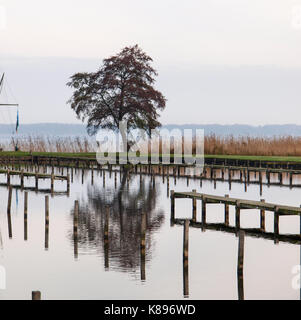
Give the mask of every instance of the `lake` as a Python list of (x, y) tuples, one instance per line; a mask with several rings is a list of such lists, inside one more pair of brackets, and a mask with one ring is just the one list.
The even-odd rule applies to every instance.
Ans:
[[(150, 176), (143, 175), (141, 183), (139, 175), (131, 174), (129, 180), (125, 173), (117, 174), (115, 186), (115, 174), (107, 172), (104, 187), (102, 172), (94, 170), (93, 186), (91, 180), (91, 171), (85, 170), (83, 184), (81, 170), (77, 170), (70, 188), (70, 195), (49, 195), (49, 223), (48, 248), (45, 250), (45, 193), (28, 191), (28, 238), (24, 241), (24, 191), (13, 189), (11, 214), (12, 238), (9, 239), (7, 209), (8, 188), (0, 186), (0, 264), (6, 271), (6, 289), (0, 289), (0, 299), (31, 299), (32, 290), (40, 290), (44, 299), (222, 299), (238, 299), (237, 261), (238, 251), (238, 238), (236, 234), (189, 227), (189, 259), (188, 274), (183, 274), (183, 226), (170, 223), (170, 200), (167, 190), (167, 181), (158, 176), (154, 187)], [(246, 235), (244, 247), (244, 274), (243, 283), (245, 299), (300, 299), (300, 290), (292, 285), (295, 275), (294, 270), (300, 263), (300, 245), (257, 238)], [(246, 190), (242, 183), (232, 183), (230, 191), (228, 182), (217, 181), (215, 186), (213, 181), (204, 180), (200, 187), (200, 181), (191, 179), (188, 186), (186, 178), (170, 178), (169, 188), (180, 192), (195, 189), (199, 192), (215, 195), (228, 195), (242, 199), (259, 200), (263, 198), (268, 202), (297, 206), (301, 205), (300, 188), (294, 188), (264, 185), (260, 196), (259, 185), (250, 184)], [(300, 233), (300, 219), (296, 216), (280, 216), (280, 233), (296, 234)], [(241, 228), (259, 228), (260, 222), (259, 209), (241, 211)], [(192, 208), (192, 199), (176, 199), (175, 218), (191, 218)], [(207, 222), (224, 222), (224, 205), (213, 204), (207, 207)], [(142, 213), (146, 213), (145, 257), (140, 255)], [(73, 217), (75, 200), (79, 201), (78, 230), (77, 240), (73, 236)], [(273, 233), (273, 213), (266, 212), (266, 230)], [(104, 241), (106, 210), (109, 210), (108, 241)], [(230, 226), (235, 224), (235, 208), (230, 206)], [(66, 182), (55, 181), (55, 189), (64, 191)], [(197, 220), (201, 220), (201, 201), (197, 201)], [(38, 185), (49, 189), (50, 181), (44, 180)], [(34, 179), (25, 180), (25, 186), (35, 186)], [(11, 183), (19, 184), (19, 177), (11, 177)], [(190, 291), (184, 295), (184, 281)], [(6, 181), (2, 174), (0, 182)]]

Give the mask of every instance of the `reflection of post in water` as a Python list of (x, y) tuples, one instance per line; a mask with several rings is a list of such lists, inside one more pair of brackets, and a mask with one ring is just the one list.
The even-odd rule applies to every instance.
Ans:
[(188, 298), (189, 296), (189, 286), (188, 267), (188, 258), (189, 238), (189, 220), (185, 220), (183, 235), (183, 292), (184, 298)]
[(141, 280), (144, 281), (146, 280), (145, 267), (145, 256), (146, 258), (145, 245), (146, 227), (146, 215), (144, 212), (141, 216), (141, 235), (140, 250), (141, 266), (140, 264), (141, 276)]
[(244, 300), (244, 296), (243, 277), (243, 273), (244, 253), (244, 239), (245, 235), (244, 231), (240, 231), (239, 234), (238, 256), (237, 272), (238, 290), (238, 299), (240, 300)]
[(27, 240), (28, 238), (28, 228), (27, 224), (28, 220), (27, 214), (28, 202), (28, 192), (25, 192), (24, 195), (24, 240)]
[(12, 188), (13, 187), (9, 186), (8, 198), (7, 209), (8, 226), (9, 239), (10, 238), (12, 238), (12, 230), (11, 213), (11, 206), (12, 192)]
[(79, 207), (78, 200), (75, 201), (74, 210), (74, 226), (73, 230), (74, 246), (74, 258), (77, 259), (78, 257), (78, 219)]
[(45, 196), (45, 249), (47, 250), (49, 247), (49, 196)]
[(109, 266), (109, 220), (110, 208), (107, 206), (105, 210), (105, 215), (104, 232), (104, 239), (105, 263), (105, 269), (108, 270)]

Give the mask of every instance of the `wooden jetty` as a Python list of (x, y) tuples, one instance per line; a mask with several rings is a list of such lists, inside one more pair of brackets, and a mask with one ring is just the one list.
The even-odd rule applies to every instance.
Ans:
[[(238, 231), (244, 231), (246, 235), (265, 238), (266, 239), (274, 240), (276, 242), (280, 241), (301, 244), (301, 234), (293, 235), (289, 234), (287, 235), (279, 234), (279, 217), (285, 215), (297, 215), (301, 217), (301, 208), (299, 207), (288, 206), (270, 203), (263, 201), (256, 201), (233, 198), (226, 195), (222, 196), (211, 195), (194, 192), (175, 192), (171, 189), (171, 224), (183, 224), (186, 219), (175, 219), (175, 199), (187, 198), (192, 199), (192, 217), (190, 221), (190, 226), (200, 228), (204, 230), (209, 229), (218, 230), (237, 234)], [(260, 228), (241, 228), (240, 223), (240, 215), (243, 209), (260, 209)], [(224, 223), (206, 223), (206, 210), (208, 204), (223, 204), (225, 214)], [(274, 213), (274, 232), (266, 232), (265, 227), (265, 211), (270, 211)], [(235, 226), (229, 226), (229, 205), (235, 206)], [(196, 200), (202, 200), (202, 212), (201, 214), (202, 218), (201, 222), (197, 222), (197, 208), (195, 204)]]
[[(6, 182), (4, 183), (0, 183), (0, 186), (11, 186), (14, 188), (19, 188), (23, 190), (28, 190), (44, 192), (50, 192), (54, 194), (56, 193), (54, 190), (54, 184), (55, 180), (64, 181), (66, 181), (66, 193), (70, 194), (69, 193), (70, 189), (70, 178), (69, 173), (67, 176), (50, 174), (35, 172), (29, 172), (22, 170), (21, 170), (0, 169), (0, 174), (6, 175)], [(39, 180), (43, 179), (41, 180), (49, 179), (51, 183), (49, 189), (43, 189), (39, 188)], [(29, 187), (24, 185), (24, 178), (34, 178), (35, 180), (35, 187)], [(18, 185), (11, 184), (11, 177), (14, 176), (19, 176), (20, 180), (20, 184)]]

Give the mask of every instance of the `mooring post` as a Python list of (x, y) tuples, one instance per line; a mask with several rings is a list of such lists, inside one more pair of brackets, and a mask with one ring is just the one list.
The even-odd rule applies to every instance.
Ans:
[(291, 188), (292, 186), (293, 176), (291, 171), (289, 174), (289, 184)]
[(36, 171), (35, 176), (35, 189), (38, 190), (38, 174)]
[(175, 203), (174, 190), (171, 190), (170, 194), (171, 204), (171, 221), (174, 221), (175, 217)]
[(238, 199), (236, 202), (236, 213), (235, 215), (236, 219), (235, 226), (237, 230), (240, 229), (240, 203)]
[(54, 190), (54, 175), (52, 172), (51, 177), (51, 194), (53, 194)]
[(105, 260), (105, 269), (108, 270), (109, 266), (109, 221), (110, 209), (108, 205), (106, 208), (105, 215), (104, 232), (104, 242)]
[(274, 229), (275, 239), (275, 243), (278, 243), (277, 239), (276, 239), (279, 234), (279, 207), (275, 206), (274, 213)]
[(8, 228), (9, 238), (12, 238), (12, 230), (11, 213), (11, 206), (12, 192), (12, 188), (13, 187), (9, 186), (8, 196), (7, 211), (8, 224)]
[(41, 292), (39, 291), (32, 291), (32, 300), (41, 300)]
[(141, 281), (145, 281), (146, 280), (145, 261), (146, 254), (145, 247), (146, 227), (146, 215), (144, 212), (141, 216), (141, 230), (140, 249), (140, 265), (141, 277)]
[(67, 177), (67, 193), (69, 196), (70, 190), (70, 175), (68, 172)]
[(266, 171), (267, 181), (268, 185), (270, 185), (270, 171), (268, 170)]
[(84, 167), (82, 167), (82, 184), (84, 184)]
[[(226, 225), (228, 226), (229, 224), (229, 204), (225, 202), (224, 208), (225, 220), (224, 218), (225, 224)], [(224, 195), (226, 196), (224, 197), (229, 198), (229, 195), (227, 194)]]
[[(116, 190), (117, 186), (117, 171), (115, 171), (114, 176), (114, 187)], [(137, 168), (136, 166), (135, 168)]]
[[(197, 200), (194, 196), (192, 199), (192, 218), (195, 223), (197, 219)], [(193, 188), (192, 193), (196, 193), (196, 190), (194, 189)]]
[(8, 169), (7, 172), (7, 186), (10, 186), (10, 169)]
[(75, 200), (74, 209), (74, 226), (73, 230), (74, 246), (74, 258), (77, 259), (78, 257), (78, 221), (79, 209), (79, 205), (78, 200)]
[(24, 169), (21, 170), (20, 180), (21, 184), (20, 182), (21, 186), (21, 189), (25, 188), (24, 187)]
[(49, 197), (47, 194), (45, 197), (45, 249), (48, 250), (49, 246)]
[(91, 185), (95, 184), (94, 183), (94, 168), (92, 165), (91, 172)]
[(28, 238), (28, 228), (27, 226), (28, 218), (27, 214), (28, 216), (27, 210), (28, 212), (28, 192), (25, 192), (24, 195), (24, 240), (26, 241)]
[(188, 269), (189, 243), (189, 220), (185, 220), (184, 226), (183, 237), (183, 290), (184, 298), (188, 298), (189, 294), (189, 288), (188, 273)]
[(205, 230), (206, 220), (206, 197), (204, 196), (202, 196), (202, 227), (203, 231)]
[(239, 235), (238, 254), (237, 272), (238, 282), (238, 299), (240, 300), (244, 300), (244, 296), (243, 279), (243, 273), (244, 253), (244, 244), (245, 232), (240, 230)]
[(103, 171), (103, 188), (105, 188), (106, 178), (106, 173), (104, 169)]
[[(260, 209), (260, 229), (263, 231), (265, 231), (265, 211), (264, 209)], [(261, 199), (260, 201), (264, 203), (265, 201), (265, 199)]]

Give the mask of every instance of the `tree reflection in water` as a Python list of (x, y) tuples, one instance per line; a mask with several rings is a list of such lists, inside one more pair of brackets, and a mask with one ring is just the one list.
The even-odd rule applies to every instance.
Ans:
[[(142, 214), (146, 213), (145, 249), (146, 253), (145, 258), (146, 262), (151, 260), (154, 243), (154, 232), (161, 227), (164, 221), (164, 214), (162, 210), (156, 207), (158, 195), (160, 191), (158, 184), (154, 187), (150, 179), (144, 178), (140, 185), (138, 176), (131, 176), (129, 186), (127, 188), (127, 173), (123, 171), (120, 184), (116, 190), (113, 185), (103, 188), (96, 185), (93, 186), (89, 185), (87, 189), (87, 200), (79, 200), (78, 231), (78, 235), (77, 239), (73, 239), (72, 231), (70, 231), (69, 237), (74, 243), (74, 248), (85, 254), (97, 254), (103, 256), (105, 261), (104, 263), (107, 268), (114, 269), (125, 272), (136, 273), (140, 267), (142, 259), (141, 241), (143, 235), (141, 235)], [(104, 237), (105, 215), (107, 208), (110, 210), (109, 219), (109, 245), (105, 245)], [(71, 213), (73, 221), (73, 209)], [(77, 251), (74, 256), (77, 257)]]

